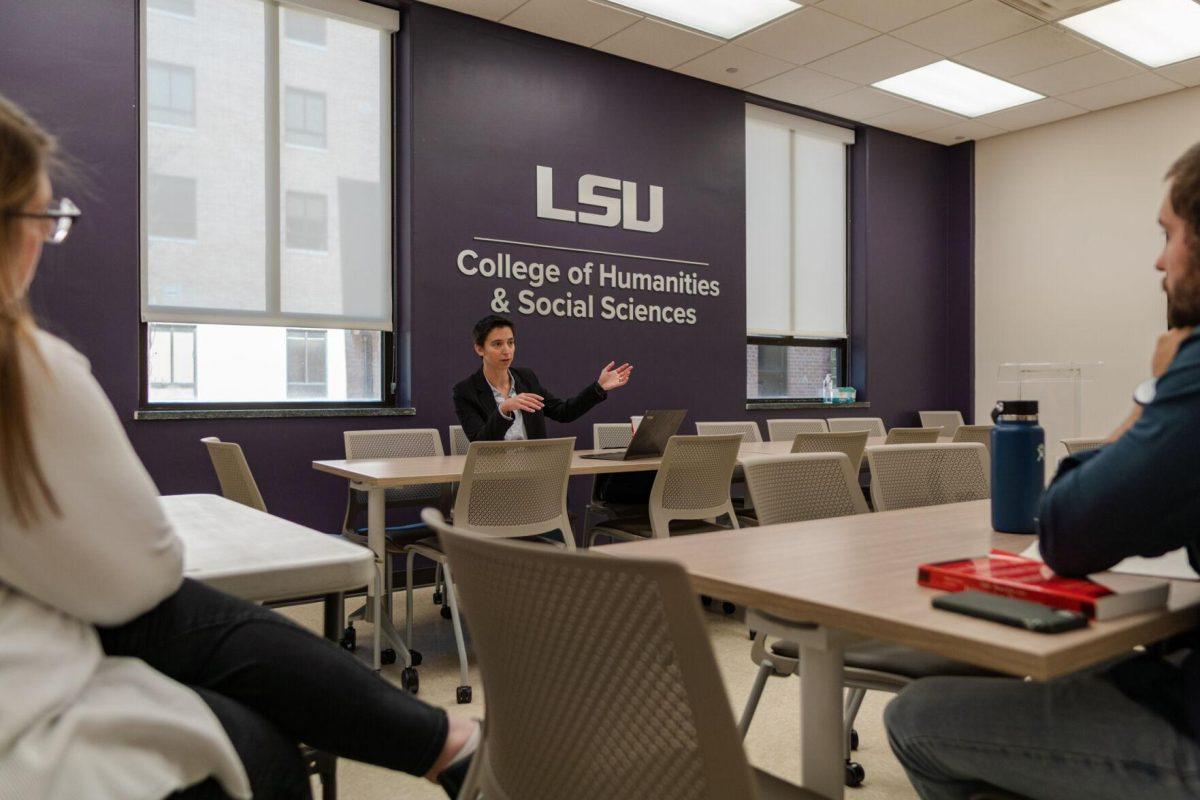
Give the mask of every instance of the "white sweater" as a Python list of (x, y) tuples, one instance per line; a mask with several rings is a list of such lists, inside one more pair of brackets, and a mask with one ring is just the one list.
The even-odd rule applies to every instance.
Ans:
[(149, 610), (178, 589), (182, 579), (182, 545), (162, 513), (153, 482), (136, 455), (86, 359), (66, 343), (40, 331), (35, 340), (48, 369), (43, 370), (29, 351), (23, 357), (35, 451), (62, 513), (56, 517), (47, 512), (31, 528), (18, 527), (8, 495), (0, 488), (0, 800), (107, 800), (155, 800), (214, 775), (233, 797), (249, 798), (250, 792), (244, 769), (220, 723), (198, 694), (135, 659), (106, 657), (93, 626), (122, 624)]

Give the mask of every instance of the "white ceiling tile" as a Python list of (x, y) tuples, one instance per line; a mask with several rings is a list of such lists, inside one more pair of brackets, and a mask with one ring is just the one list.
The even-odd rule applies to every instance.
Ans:
[(1087, 110), (1048, 96), (1044, 99), (978, 117), (977, 121), (993, 125), (1011, 131), (1032, 127), (1083, 114)]
[(1044, 67), (1096, 51), (1096, 47), (1058, 27), (1046, 25), (1015, 36), (957, 55), (954, 61), (997, 77), (1005, 78)]
[(970, 140), (977, 140), (1004, 133), (1002, 129), (973, 120), (957, 123), (953, 125), (924, 132), (920, 134), (921, 138), (946, 145), (954, 145)]
[(423, 2), (495, 21), (500, 19), (513, 11), (523, 4), (527, 0), (423, 0)]
[(1158, 68), (1155, 72), (1173, 81), (1188, 86), (1195, 86), (1200, 85), (1200, 57), (1184, 61)]
[(815, 109), (846, 118), (859, 121), (896, 111), (913, 104), (897, 96), (871, 87), (862, 87), (853, 91), (820, 100), (811, 106)]
[(935, 14), (962, 3), (965, 0), (882, 0), (826, 0), (821, 8), (832, 13), (882, 32), (887, 32)]
[(755, 51), (797, 64), (805, 64), (872, 38), (878, 34), (873, 30), (816, 8), (806, 7), (770, 24), (737, 38), (735, 42), (739, 45)]
[(722, 45), (723, 41), (646, 18), (595, 45), (595, 49), (660, 67), (670, 69)]
[(1176, 83), (1151, 72), (1145, 72), (1109, 83), (1074, 92), (1059, 95), (1063, 101), (1092, 110), (1097, 110), (1171, 92), (1183, 88), (1180, 84)]
[(880, 36), (812, 63), (809, 67), (861, 85), (880, 80), (941, 60), (937, 54), (920, 48), (889, 36)]
[(965, 121), (962, 117), (915, 103), (906, 108), (868, 119), (868, 124), (900, 133), (914, 135), (945, 127)]
[(802, 67), (797, 68), (762, 82), (747, 87), (748, 91), (768, 97), (799, 105), (811, 105), (813, 102), (855, 89), (856, 84)]
[(892, 35), (924, 48), (946, 55), (954, 55), (1041, 26), (1041, 21), (997, 0), (971, 0), (968, 2), (893, 31)]
[(1010, 78), (1013, 83), (1046, 95), (1056, 96), (1120, 79), (1144, 71), (1141, 67), (1104, 51), (1098, 51), (1036, 70), (1019, 74)]
[(793, 64), (731, 44), (727, 44), (700, 56), (676, 68), (680, 73), (737, 88), (744, 88), (794, 68)]
[(504, 24), (539, 34), (581, 45), (590, 46), (637, 22), (643, 16), (585, 0), (530, 0), (502, 20)]

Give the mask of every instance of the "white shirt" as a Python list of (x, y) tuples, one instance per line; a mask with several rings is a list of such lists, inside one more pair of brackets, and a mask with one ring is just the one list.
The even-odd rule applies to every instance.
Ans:
[(22, 355), (35, 453), (62, 512), (57, 518), (48, 512), (27, 529), (18, 526), (9, 498), (0, 486), (0, 800), (142, 800), (158, 800), (213, 775), (234, 798), (250, 798), (250, 787), (243, 766), (218, 719), (197, 693), (136, 659), (105, 656), (94, 626), (122, 624), (150, 609), (178, 589), (182, 579), (182, 545), (161, 510), (153, 482), (133, 450), (112, 407), (83, 356), (62, 341), (39, 330), (34, 338), (47, 366), (44, 371), (27, 346)]
[[(507, 441), (528, 439), (521, 410), (514, 410), (513, 414), (514, 420), (506, 432), (503, 440)], [(504, 402), (506, 398), (499, 389), (487, 381), (498, 407)], [(509, 387), (508, 398), (514, 397), (518, 394), (510, 371), (508, 377)], [(510, 418), (500, 410), (501, 416), (507, 419)]]

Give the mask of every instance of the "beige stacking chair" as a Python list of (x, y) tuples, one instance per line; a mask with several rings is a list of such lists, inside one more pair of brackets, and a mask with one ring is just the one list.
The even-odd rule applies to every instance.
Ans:
[(740, 744), (710, 643), (687, 575), (679, 565), (667, 561), (622, 559), (495, 541), (447, 526), (433, 510), (424, 513), (429, 525), (437, 529), (472, 617), (473, 636), (489, 705), (482, 740), (458, 798), (520, 798), (524, 800), (559, 800), (563, 798), (628, 798), (632, 800), (690, 800), (697, 797), (746, 800), (817, 800), (815, 795), (750, 767)]
[(964, 420), (960, 411), (955, 410), (951, 411), (918, 411), (921, 426), (925, 428), (941, 428), (944, 436), (953, 436), (958, 427), (964, 424)]
[(768, 431), (768, 437), (770, 441), (792, 441), (797, 433), (820, 433), (829, 431), (827, 422), (823, 419), (786, 419), (767, 419)]
[(638, 516), (607, 521), (595, 527), (589, 534), (589, 546), (599, 536), (625, 540), (649, 538), (664, 538), (670, 535), (670, 521), (685, 521), (689, 523), (678, 532), (691, 533), (727, 529), (715, 523), (717, 518), (728, 515), (732, 527), (737, 529), (738, 523), (729, 492), (730, 483), (742, 438), (741, 433), (715, 436), (673, 436), (669, 439), (650, 494), (648, 516)]
[(866, 448), (870, 467), (872, 499), (877, 512), (990, 498), (989, 468), (986, 448), (979, 443), (887, 445)]
[[(575, 439), (570, 437), (541, 440), (472, 442), (468, 450), (463, 475), (455, 501), (453, 517), (457, 526), (487, 537), (510, 538), (539, 536), (559, 530), (567, 550), (575, 550), (575, 544), (566, 506), (567, 485)], [(413, 596), (412, 591), (413, 562), (416, 555), (422, 555), (442, 565), (446, 599), (451, 615), (460, 664), (460, 684), (457, 689), (457, 701), (461, 704), (472, 702), (472, 691), (468, 681), (468, 666), (460, 614), (450, 566), (435, 536), (407, 546), (406, 623), (405, 642), (412, 647)], [(415, 667), (420, 655), (413, 651), (412, 664), (407, 664), (401, 678), (403, 687), (415, 693), (419, 685)]]
[[(347, 460), (442, 456), (443, 450), (439, 432), (435, 429), (384, 429), (348, 431), (343, 433), (345, 456)], [(419, 509), (431, 505), (446, 510), (449, 506), (449, 487), (444, 484), (423, 484), (387, 489), (385, 493), (385, 511), (409, 508)], [(430, 535), (422, 523), (387, 527), (384, 601), (387, 611), (391, 613), (393, 594), (393, 560), (403, 553), (405, 545)], [(367, 493), (350, 487), (342, 527), (343, 538), (363, 546), (368, 546), (367, 526), (358, 524), (367, 515)], [(343, 645), (354, 650), (355, 637), (353, 622), (367, 617), (369, 603), (349, 615), (347, 629), (343, 636)], [(435, 602), (441, 601), (435, 591)], [(439, 578), (435, 574), (435, 587)]]
[(912, 444), (935, 443), (942, 434), (942, 429), (925, 427), (919, 428), (911, 428), (897, 427), (889, 430), (886, 437), (885, 444)]
[[(633, 425), (628, 423), (593, 423), (593, 448), (598, 449), (626, 449), (633, 438)], [(597, 494), (600, 483), (600, 476), (593, 477), (591, 497), (583, 513), (582, 530), (585, 537), (589, 529), (589, 515), (598, 514), (608, 517), (632, 513), (632, 509), (613, 505), (601, 499)]]
[[(761, 526), (867, 513), (867, 507), (858, 484), (858, 472), (844, 453), (813, 453), (757, 458), (743, 460), (748, 484), (754, 496)], [(860, 764), (851, 761), (851, 749), (857, 746), (853, 725), (867, 690), (875, 689), (895, 692), (917, 678), (940, 675), (988, 675), (995, 674), (963, 663), (899, 646), (875, 642), (867, 642), (849, 647), (845, 653), (845, 685), (850, 689), (843, 718), (847, 785), (856, 786), (865, 778), (865, 771)], [(751, 656), (759, 671), (739, 723), (743, 737), (748, 730), (768, 678), (799, 674), (799, 647), (793, 640), (777, 639), (767, 646), (767, 637), (762, 631), (755, 633)]]
[(990, 424), (982, 425), (967, 425), (965, 424), (958, 427), (953, 436), (953, 442), (958, 443), (980, 443), (990, 450), (991, 432), (995, 426)]
[(870, 437), (885, 437), (887, 432), (881, 417), (862, 417), (858, 418), (842, 417), (842, 418), (828, 418), (829, 431), (834, 432), (867, 431)]
[(450, 425), (449, 430), (450, 455), (466, 455), (470, 442), (466, 435), (462, 426), (458, 425)]
[(869, 431), (862, 430), (849, 432), (805, 433), (796, 434), (790, 452), (795, 453), (837, 452), (846, 454), (856, 474), (859, 471), (869, 435)]
[(226, 498), (266, 513), (265, 503), (255, 481), (239, 444), (221, 441), (218, 437), (205, 437), (200, 440), (206, 447), (221, 487), (222, 495)]
[(1070, 438), (1061, 440), (1069, 455), (1089, 450), (1098, 449), (1104, 446), (1107, 441), (1105, 438), (1085, 437), (1080, 438)]
[[(762, 443), (761, 433), (757, 423), (753, 421), (731, 421), (727, 422), (696, 422), (697, 435), (716, 435), (741, 434), (743, 443)], [(739, 512), (753, 516), (753, 502), (748, 495), (736, 499), (736, 504)], [(744, 484), (744, 476), (740, 466), (736, 465), (730, 483), (737, 485)]]

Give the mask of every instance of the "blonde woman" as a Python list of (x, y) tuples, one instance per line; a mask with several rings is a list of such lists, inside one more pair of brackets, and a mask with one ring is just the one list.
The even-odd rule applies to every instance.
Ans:
[(182, 578), (181, 545), (159, 507), (155, 489), (84, 358), (68, 344), (38, 329), (25, 304), (44, 243), (61, 244), (81, 213), (68, 199), (54, 200), (48, 170), (55, 153), (55, 141), (0, 95), (0, 794), (6, 797), (118, 799), (310, 797), (309, 783), (296, 744), (301, 741), (339, 755), (443, 781), (452, 795), (479, 737), (474, 722), (452, 719), (387, 683), (346, 653), (274, 613)]

